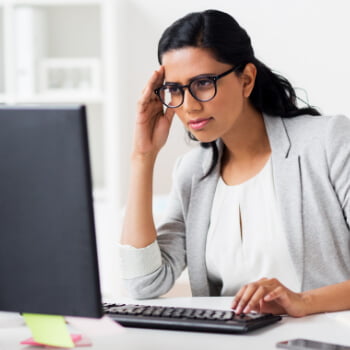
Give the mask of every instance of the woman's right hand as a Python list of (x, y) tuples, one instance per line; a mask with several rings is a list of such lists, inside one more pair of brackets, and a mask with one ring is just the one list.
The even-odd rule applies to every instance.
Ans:
[(134, 134), (134, 138), (133, 155), (152, 156), (156, 157), (159, 151), (164, 145), (167, 139), (172, 121), (175, 111), (169, 108), (168, 107), (164, 113), (163, 105), (156, 94), (154, 93), (154, 89), (162, 85), (164, 80), (164, 68), (162, 65), (158, 70), (154, 71), (147, 84), (138, 103), (137, 109), (136, 122)]

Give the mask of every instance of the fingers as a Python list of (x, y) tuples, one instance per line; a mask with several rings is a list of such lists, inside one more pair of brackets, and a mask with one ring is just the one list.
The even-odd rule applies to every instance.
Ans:
[[(279, 281), (274, 279), (263, 278), (257, 281), (246, 285), (242, 287), (236, 295), (231, 308), (236, 309), (236, 313), (239, 314), (243, 312), (247, 313), (253, 310), (260, 311), (260, 306), (262, 301), (267, 301), (265, 299), (268, 294), (272, 301), (273, 300), (278, 297), (277, 294), (272, 294), (272, 292), (275, 292), (276, 288), (281, 285)], [(282, 293), (279, 289), (277, 293)]]
[(173, 118), (175, 114), (175, 110), (172, 108), (167, 108), (164, 114), (164, 115), (168, 120), (170, 125), (172, 122)]
[(278, 287), (271, 291), (264, 297), (264, 301), (268, 302), (280, 298), (282, 299), (285, 298), (287, 292), (286, 289), (281, 286), (278, 286)]
[(290, 290), (276, 279), (263, 279), (243, 286), (236, 295), (231, 308), (233, 308), (237, 314), (248, 313), (254, 310), (259, 312), (266, 313), (282, 314), (286, 313), (291, 316), (300, 317), (307, 314), (307, 305), (308, 301), (304, 297), (302, 293), (297, 293)]
[(236, 309), (236, 312), (238, 307), (238, 306), (245, 291), (247, 287), (247, 285), (246, 285), (242, 287), (241, 288), (237, 293), (234, 298), (233, 302), (231, 306), (232, 309)]
[(146, 84), (142, 94), (144, 98), (154, 97), (154, 90), (158, 87), (162, 85), (164, 80), (164, 67), (162, 66), (161, 65), (159, 69), (154, 71)]
[(242, 294), (238, 296), (236, 311), (237, 314), (241, 314), (242, 312), (247, 313), (253, 310), (254, 310), (258, 311), (259, 307), (259, 302), (266, 294), (266, 289), (264, 286), (259, 284), (259, 282), (254, 282), (256, 283), (251, 283), (247, 285)]
[(157, 109), (157, 112), (160, 111), (162, 112), (163, 107), (158, 97), (154, 92), (155, 89), (163, 84), (164, 78), (164, 68), (162, 65), (158, 70), (154, 71), (146, 84), (145, 88), (143, 89), (141, 97), (138, 102), (138, 111), (143, 114), (150, 106)]
[(263, 286), (259, 286), (252, 294), (246, 305), (242, 305), (243, 310), (240, 310), (240, 312), (247, 313), (251, 312), (253, 310), (259, 312), (260, 310), (260, 301), (263, 300), (263, 299), (267, 292), (265, 287)]

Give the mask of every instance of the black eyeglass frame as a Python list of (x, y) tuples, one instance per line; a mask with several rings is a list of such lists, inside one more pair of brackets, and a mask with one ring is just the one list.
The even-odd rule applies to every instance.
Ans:
[[(189, 84), (183, 85), (182, 85), (175, 83), (168, 83), (154, 90), (154, 92), (158, 97), (162, 103), (164, 105), (169, 108), (177, 108), (181, 106), (183, 104), (184, 100), (184, 89), (187, 88), (193, 98), (200, 102), (207, 102), (211, 100), (216, 96), (217, 92), (217, 81), (223, 77), (231, 73), (236, 71), (241, 66), (239, 65), (236, 66), (218, 75), (205, 75), (196, 77), (190, 80)], [(194, 94), (191, 89), (191, 84), (195, 81), (200, 80), (203, 79), (208, 79), (213, 81), (214, 83), (214, 87), (215, 91), (212, 97), (208, 99), (200, 99), (194, 95)], [(168, 86), (173, 86), (179, 88), (180, 90), (182, 95), (182, 99), (181, 103), (175, 106), (170, 106), (165, 103), (162, 99), (160, 95), (160, 91), (165, 87), (170, 87)]]

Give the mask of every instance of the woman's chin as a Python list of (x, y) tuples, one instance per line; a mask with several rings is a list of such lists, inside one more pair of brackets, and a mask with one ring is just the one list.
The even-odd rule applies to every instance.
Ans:
[(198, 135), (199, 133), (194, 134), (192, 133), (191, 133), (194, 138), (198, 141), (202, 143), (209, 143), (217, 140), (217, 137), (211, 137), (208, 135)]

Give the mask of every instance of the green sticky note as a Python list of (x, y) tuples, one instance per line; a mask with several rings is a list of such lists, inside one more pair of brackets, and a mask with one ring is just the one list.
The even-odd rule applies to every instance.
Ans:
[(39, 343), (52, 346), (72, 348), (74, 344), (69, 333), (63, 316), (53, 315), (34, 314), (30, 314), (24, 313), (23, 316), (27, 325), (30, 329), (34, 340)]

